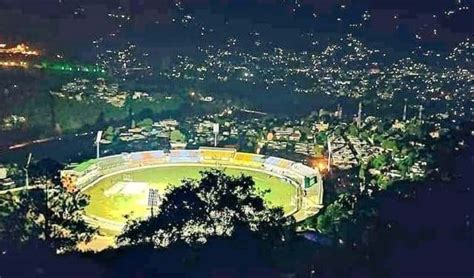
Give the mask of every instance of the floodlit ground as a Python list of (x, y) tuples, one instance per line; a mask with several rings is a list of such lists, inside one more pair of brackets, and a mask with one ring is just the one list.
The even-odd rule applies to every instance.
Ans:
[[(122, 222), (125, 220), (124, 216), (128, 215), (133, 218), (149, 216), (150, 212), (147, 206), (148, 190), (150, 188), (158, 189), (163, 195), (167, 187), (179, 185), (184, 178), (192, 178), (197, 179), (201, 177), (199, 172), (209, 168), (202, 166), (180, 166), (178, 167), (170, 166), (168, 167), (160, 167), (148, 169), (144, 169), (118, 174), (104, 179), (85, 191), (91, 197), (90, 204), (86, 209), (86, 213), (91, 216), (95, 216), (113, 221)], [(277, 177), (261, 172), (238, 169), (232, 169), (226, 168), (225, 173), (236, 176), (242, 173), (253, 177), (258, 190), (265, 190), (270, 189), (270, 192), (265, 195), (265, 198), (271, 206), (282, 206), (285, 212), (289, 212), (295, 207), (291, 205), (292, 199), (296, 193), (296, 189), (290, 184)]]

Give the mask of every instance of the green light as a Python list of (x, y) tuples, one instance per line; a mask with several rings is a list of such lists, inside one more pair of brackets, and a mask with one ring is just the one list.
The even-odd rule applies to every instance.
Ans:
[(66, 72), (89, 73), (103, 74), (106, 73), (106, 70), (95, 64), (93, 65), (87, 65), (89, 64), (84, 65), (71, 63), (55, 62), (42, 61), (40, 64), (40, 67), (47, 70), (51, 70), (60, 72), (62, 71)]

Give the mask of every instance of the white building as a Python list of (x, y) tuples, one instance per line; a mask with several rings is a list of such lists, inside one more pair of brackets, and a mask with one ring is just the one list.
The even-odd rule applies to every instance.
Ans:
[(0, 166), (0, 180), (2, 179), (6, 179), (7, 177), (7, 168), (5, 166), (1, 165)]

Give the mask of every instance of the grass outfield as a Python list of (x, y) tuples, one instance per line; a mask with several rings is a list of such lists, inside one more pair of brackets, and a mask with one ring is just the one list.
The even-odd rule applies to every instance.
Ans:
[[(90, 203), (86, 210), (87, 214), (96, 216), (115, 221), (121, 222), (125, 220), (124, 215), (129, 215), (133, 218), (142, 217), (149, 215), (147, 204), (148, 190), (135, 195), (127, 195), (110, 193), (116, 184), (123, 181), (123, 178), (130, 178), (138, 187), (140, 182), (146, 182), (150, 188), (154, 188), (163, 192), (169, 186), (175, 186), (180, 184), (182, 179), (187, 178), (192, 178), (196, 179), (200, 178), (200, 170), (211, 169), (203, 166), (180, 166), (178, 167), (170, 166), (138, 170), (119, 174), (105, 178), (84, 192), (90, 196)], [(296, 190), (291, 184), (276, 177), (260, 172), (248, 170), (227, 168), (224, 173), (236, 176), (242, 173), (253, 177), (258, 190), (271, 190), (265, 196), (266, 201), (272, 206), (279, 206), (283, 207), (284, 211), (288, 212), (295, 208), (291, 206), (292, 197), (295, 196)]]

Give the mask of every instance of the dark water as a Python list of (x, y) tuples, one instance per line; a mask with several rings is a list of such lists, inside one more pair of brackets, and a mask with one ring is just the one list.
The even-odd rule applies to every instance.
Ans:
[(45, 158), (50, 158), (65, 163), (73, 162), (93, 158), (95, 155), (96, 149), (94, 144), (95, 134), (89, 134), (82, 136), (67, 136), (58, 138), (54, 140), (42, 143), (33, 144), (20, 148), (12, 150), (8, 150), (0, 152), (0, 162), (12, 162), (21, 164), (25, 162), (28, 155), (31, 152), (34, 158), (38, 160)]

